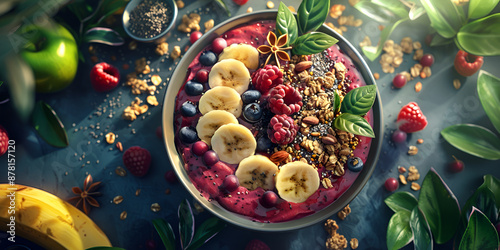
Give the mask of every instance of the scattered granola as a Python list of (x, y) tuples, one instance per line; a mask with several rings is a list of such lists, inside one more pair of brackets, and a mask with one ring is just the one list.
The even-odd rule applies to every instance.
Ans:
[(116, 138), (116, 135), (114, 133), (110, 132), (105, 135), (106, 141), (109, 144), (113, 144)]
[(454, 78), (453, 83), (454, 88), (458, 90), (461, 86), (461, 83), (459, 79), (455, 79)]
[(401, 166), (398, 166), (398, 172), (401, 173), (405, 173), (407, 171), (405, 167)]
[(423, 144), (424, 140), (422, 139), (417, 139), (417, 144)]
[(123, 220), (125, 220), (127, 217), (127, 213), (128, 212), (124, 211), (120, 214), (120, 219)]
[(400, 174), (399, 177), (400, 182), (404, 185), (408, 184), (407, 183), (407, 181), (404, 175)]
[(421, 186), (417, 183), (416, 182), (412, 182), (411, 187), (412, 190), (416, 191), (420, 190)]
[(211, 19), (209, 20), (204, 23), (205, 31), (206, 32), (213, 28), (214, 26), (214, 21), (215, 20)]
[(331, 15), (329, 16), (335, 19), (339, 18), (342, 14), (342, 13), (346, 8), (346, 6), (341, 4), (335, 4), (331, 6), (329, 14)]
[(160, 55), (160, 56), (168, 53), (168, 43), (164, 42), (160, 43), (159, 43), (156, 48), (155, 51), (156, 54)]
[(121, 142), (117, 142), (116, 144), (116, 148), (121, 152), (123, 152), (123, 146)]
[(349, 203), (347, 206), (342, 209), (342, 210), (337, 213), (338, 217), (342, 220), (343, 220), (351, 213), (351, 209), (349, 205)]
[(198, 31), (200, 30), (200, 26), (199, 24), (201, 20), (201, 16), (200, 15), (195, 13), (192, 13), (188, 15), (187, 14), (183, 15), (182, 19), (182, 23), (178, 26), (178, 30), (182, 32), (189, 33), (193, 31)]
[(270, 9), (274, 8), (275, 4), (271, 1), (268, 1), (266, 4), (267, 8)]
[(418, 149), (417, 147), (412, 145), (413, 146), (409, 146), (408, 154), (411, 155), (416, 155), (418, 153)]
[(119, 196), (115, 196), (113, 199), (113, 203), (116, 204), (120, 204), (123, 200), (123, 196), (117, 195)]
[(246, 13), (252, 13), (253, 12), (253, 8), (252, 7), (248, 7), (246, 11)]
[(185, 3), (181, 0), (177, 0), (176, 3), (177, 7), (180, 9), (184, 8), (185, 7)]
[(123, 167), (119, 166), (115, 169), (115, 173), (119, 176), (123, 177), (126, 176), (127, 172), (126, 171)]
[(421, 91), (422, 87), (422, 83), (420, 81), (416, 83), (415, 86), (415, 90), (417, 93)]
[(410, 166), (408, 170), (408, 175), (407, 180), (410, 181), (415, 181), (419, 179), (420, 177), (420, 175), (417, 168), (414, 166)]
[(161, 84), (162, 80), (160, 76), (158, 75), (152, 75), (151, 77), (151, 81), (155, 86), (159, 86), (157, 85)]
[(329, 250), (339, 250), (347, 248), (347, 241), (345, 237), (344, 236), (337, 233), (338, 228), (339, 228), (335, 220), (329, 219), (324, 224), (325, 229), (328, 233), (330, 236), (326, 241), (326, 248)]
[(350, 241), (350, 245), (352, 249), (357, 249), (359, 246), (359, 242), (357, 238), (352, 238)]
[(157, 106), (159, 104), (156, 97), (157, 96), (151, 95), (147, 97), (147, 103), (153, 106)]
[(153, 203), (151, 206), (151, 210), (154, 212), (156, 212), (160, 211), (161, 208), (159, 204), (157, 203)]
[(170, 57), (174, 60), (180, 57), (181, 53), (181, 51), (180, 46), (174, 46), (173, 50), (170, 55)]
[(135, 193), (135, 196), (139, 196), (141, 192), (141, 189), (137, 189)]

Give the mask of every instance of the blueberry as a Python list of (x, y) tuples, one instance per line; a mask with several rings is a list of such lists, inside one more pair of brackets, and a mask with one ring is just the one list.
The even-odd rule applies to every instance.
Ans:
[(206, 66), (210, 66), (214, 65), (217, 61), (217, 56), (214, 52), (210, 51), (205, 51), (200, 55), (199, 60), (201, 64)]
[(193, 81), (188, 81), (185, 85), (185, 92), (190, 96), (197, 96), (203, 93), (204, 89), (203, 85), (200, 83)]
[(262, 116), (262, 112), (259, 104), (255, 103), (251, 103), (247, 105), (246, 105), (243, 111), (243, 115), (246, 121), (247, 120), (249, 122), (257, 122)]
[(272, 148), (272, 143), (270, 139), (266, 136), (261, 136), (263, 137), (258, 138), (257, 143), (257, 151), (261, 152), (265, 152), (269, 149)]
[(349, 170), (354, 172), (358, 172), (362, 170), (363, 166), (363, 162), (362, 161), (359, 157), (350, 157), (347, 161), (347, 165)]
[(196, 130), (194, 128), (185, 126), (187, 127), (182, 127), (179, 132), (180, 139), (183, 143), (190, 144), (195, 142), (199, 140)]
[(261, 98), (261, 93), (257, 90), (249, 90), (245, 92), (241, 95), (242, 102), (246, 104), (247, 104), (251, 103), (256, 102)]
[(191, 117), (196, 115), (197, 111), (196, 107), (193, 103), (186, 101), (186, 102), (182, 104), (181, 109), (181, 114), (185, 117)]

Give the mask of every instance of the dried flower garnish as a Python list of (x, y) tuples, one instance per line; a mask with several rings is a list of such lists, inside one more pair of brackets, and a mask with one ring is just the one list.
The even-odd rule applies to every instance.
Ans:
[(100, 196), (101, 193), (95, 191), (98, 189), (101, 182), (97, 182), (93, 183), (92, 176), (89, 174), (84, 181), (83, 190), (78, 187), (72, 187), (72, 191), (76, 196), (67, 200), (70, 202), (76, 202), (76, 207), (82, 209), (86, 214), (90, 214), (91, 206), (97, 207), (101, 207), (97, 201), (93, 196)]
[(283, 60), (284, 61), (290, 61), (290, 57), (286, 51), (284, 50), (288, 50), (292, 48), (293, 47), (288, 47), (282, 48), (287, 44), (288, 40), (288, 35), (284, 34), (278, 38), (274, 32), (269, 32), (267, 36), (267, 40), (269, 45), (262, 45), (257, 48), (258, 51), (262, 54), (270, 54), (266, 60), (265, 65), (267, 65), (272, 55), (274, 55), (276, 59), (277, 66), (280, 67), (279, 59)]

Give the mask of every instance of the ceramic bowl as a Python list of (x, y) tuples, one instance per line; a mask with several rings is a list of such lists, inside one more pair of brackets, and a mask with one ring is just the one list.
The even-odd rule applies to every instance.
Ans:
[[(306, 217), (290, 221), (277, 223), (268, 223), (254, 222), (249, 218), (226, 210), (215, 201), (209, 202), (200, 193), (192, 183), (184, 167), (182, 156), (178, 153), (174, 140), (174, 111), (176, 96), (185, 80), (189, 65), (201, 50), (211, 44), (212, 40), (229, 30), (239, 25), (254, 21), (265, 20), (276, 20), (277, 11), (261, 11), (238, 16), (230, 19), (215, 27), (201, 37), (187, 52), (177, 66), (172, 76), (163, 102), (162, 119), (163, 133), (167, 152), (173, 167), (180, 181), (194, 198), (198, 202), (207, 210), (224, 220), (235, 225), (245, 228), (262, 231), (286, 231), (305, 227), (323, 221), (339, 211), (353, 200), (366, 184), (375, 168), (381, 148), (383, 136), (382, 107), (379, 93), (372, 109), (373, 113), (373, 129), (376, 136), (371, 143), (371, 148), (364, 167), (350, 188), (334, 202), (324, 209)], [(319, 30), (337, 38), (340, 49), (352, 59), (367, 85), (376, 84), (370, 70), (360, 54), (345, 38), (326, 26), (322, 26)]]

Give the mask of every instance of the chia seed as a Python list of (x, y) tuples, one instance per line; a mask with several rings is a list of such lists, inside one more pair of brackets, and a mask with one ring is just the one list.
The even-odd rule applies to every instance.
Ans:
[(145, 0), (138, 5), (135, 9), (131, 11), (130, 16), (130, 25), (128, 28), (132, 34), (138, 37), (145, 38), (150, 38), (154, 37), (158, 35), (166, 29), (169, 25), (171, 21), (172, 14), (172, 10), (166, 3), (161, 1)]

